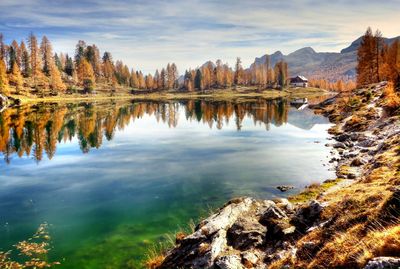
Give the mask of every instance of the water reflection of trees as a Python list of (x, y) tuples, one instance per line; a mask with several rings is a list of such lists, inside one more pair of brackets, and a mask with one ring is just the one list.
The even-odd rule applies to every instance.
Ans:
[(288, 113), (288, 102), (281, 100), (261, 100), (248, 102), (209, 101), (202, 100), (177, 101), (165, 102), (143, 101), (126, 104), (62, 104), (32, 105), (9, 109), (0, 113), (0, 150), (3, 154), (5, 161), (9, 164), (11, 156), (16, 155), (20, 157), (25, 155), (31, 157), (37, 161), (41, 161), (45, 153), (50, 160), (56, 153), (56, 148), (58, 143), (70, 141), (77, 137), (82, 152), (87, 153), (92, 148), (98, 148), (103, 144), (103, 139), (112, 140), (116, 130), (121, 130), (131, 122), (146, 115), (153, 117), (159, 122), (165, 123), (172, 128), (178, 125), (179, 115), (184, 115), (187, 120), (202, 122), (211, 128), (215, 127), (220, 129), (231, 121), (235, 123), (238, 130), (242, 129), (242, 122), (247, 117), (252, 118), (255, 124), (264, 124), (267, 130), (271, 124), (279, 126), (287, 121)]

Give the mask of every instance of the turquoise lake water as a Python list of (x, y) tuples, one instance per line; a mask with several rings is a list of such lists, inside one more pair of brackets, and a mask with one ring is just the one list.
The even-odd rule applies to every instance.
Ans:
[[(335, 177), (333, 172), (327, 168), (329, 149), (324, 146), (328, 137), (326, 130), (331, 126), (326, 118), (316, 115), (309, 109), (298, 110), (286, 100), (258, 100), (214, 101), (201, 100), (161, 102), (98, 103), (33, 105), (5, 110), (0, 117), (0, 250), (12, 249), (13, 244), (32, 235), (41, 223), (49, 222), (53, 248), (50, 253), (50, 259), (60, 261), (58, 268), (139, 268), (147, 251), (152, 244), (163, 241), (165, 235), (186, 226), (191, 219), (196, 220), (207, 214), (208, 209), (222, 206), (228, 199), (239, 196), (252, 196), (260, 198), (272, 198), (297, 192), (306, 185)], [(283, 194), (275, 188), (282, 184), (294, 185), (295, 189)]]

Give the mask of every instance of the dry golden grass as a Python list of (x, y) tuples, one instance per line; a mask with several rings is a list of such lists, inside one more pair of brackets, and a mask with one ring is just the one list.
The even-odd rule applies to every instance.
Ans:
[(152, 269), (156, 269), (157, 268), (161, 265), (165, 258), (163, 255), (156, 255), (158, 256), (148, 257), (145, 263), (146, 268)]
[[(322, 218), (328, 220), (334, 220), (332, 225), (312, 232), (303, 237), (297, 244), (300, 252), (308, 252), (300, 246), (305, 242), (317, 242), (318, 248), (314, 253), (303, 254), (304, 258), (295, 262), (296, 267), (319, 268), (359, 268), (363, 266), (373, 257), (384, 255), (395, 256), (400, 256), (400, 212), (392, 213), (389, 219), (384, 217), (387, 207), (387, 202), (393, 193), (392, 189), (399, 177), (399, 173), (395, 167), (399, 162), (399, 157), (395, 153), (395, 147), (377, 157), (384, 165), (376, 169), (372, 169), (371, 173), (363, 179), (343, 189), (326, 195), (322, 200), (329, 201), (330, 206), (324, 210)], [(394, 138), (391, 143), (399, 143)]]
[[(329, 203), (322, 213), (321, 220), (329, 222), (324, 226), (316, 229), (301, 237), (296, 244), (298, 250), (295, 258), (289, 255), (272, 263), (268, 268), (281, 268), (287, 264), (292, 268), (362, 268), (371, 258), (379, 256), (389, 256), (400, 257), (400, 199), (394, 196), (394, 192), (400, 184), (400, 137), (393, 136), (386, 140), (381, 152), (374, 156), (374, 161), (365, 166), (363, 176), (354, 183), (346, 187), (333, 192), (328, 192), (318, 200)], [(320, 192), (318, 185), (313, 185), (298, 196), (291, 199), (293, 201), (317, 197)], [(360, 122), (356, 115), (352, 120), (355, 125)], [(352, 167), (345, 166), (340, 168), (344, 171)], [(309, 248), (310, 242), (313, 247)]]

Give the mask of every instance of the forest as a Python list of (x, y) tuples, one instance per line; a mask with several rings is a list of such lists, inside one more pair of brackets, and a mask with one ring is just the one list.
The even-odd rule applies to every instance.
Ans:
[(234, 68), (218, 59), (215, 64), (211, 61), (199, 67), (185, 71), (184, 76), (180, 78), (177, 67), (175, 63), (168, 63), (167, 66), (155, 71), (154, 75), (150, 74), (144, 75), (141, 71), (130, 68), (120, 60), (114, 61), (111, 53), (106, 51), (102, 56), (99, 49), (95, 44), (89, 45), (84, 41), (80, 40), (76, 46), (74, 56), (62, 53), (54, 53), (50, 40), (45, 35), (41, 39), (40, 45), (37, 37), (32, 32), (26, 41), (22, 40), (19, 44), (15, 39), (9, 46), (4, 43), (4, 37), (0, 33), (0, 93), (7, 96), (11, 94), (19, 95), (54, 96), (71, 93), (92, 93), (99, 88), (106, 89), (112, 94), (122, 88), (145, 92), (176, 90), (185, 91), (201, 91), (211, 89), (221, 89), (239, 85), (247, 86), (251, 85), (260, 88), (279, 88), (287, 86), (287, 80), (289, 76), (288, 65), (282, 61), (271, 66), (268, 56), (265, 64), (243, 69), (240, 58), (238, 57)]

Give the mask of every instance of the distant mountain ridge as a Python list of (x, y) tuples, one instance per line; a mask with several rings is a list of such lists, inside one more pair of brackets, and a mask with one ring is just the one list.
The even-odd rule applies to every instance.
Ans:
[[(359, 37), (359, 38), (352, 42), (350, 46), (341, 50), (341, 53), (346, 53), (348, 52), (357, 51), (357, 50), (361, 43), (362, 37)], [(385, 44), (390, 45), (395, 41), (395, 40), (400, 39), (400, 36), (392, 38), (383, 38)]]
[[(316, 52), (313, 48), (309, 47), (302, 48), (287, 55), (283, 55), (282, 52), (278, 51), (270, 55), (271, 65), (273, 66), (281, 60), (287, 61), (289, 68), (290, 76), (303, 75), (310, 78), (325, 78), (332, 81), (340, 79), (354, 79), (356, 75), (357, 55), (357, 50), (361, 42), (362, 36), (351, 43), (349, 47), (342, 49), (340, 53), (330, 52)], [(257, 65), (264, 64), (266, 59), (266, 55), (256, 58), (252, 66)], [(389, 45), (393, 43), (396, 39), (400, 40), (400, 36), (392, 38), (384, 38), (384, 42)]]

